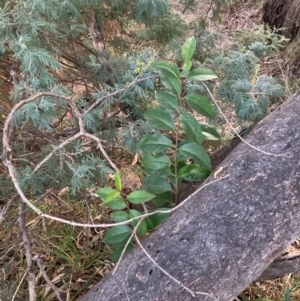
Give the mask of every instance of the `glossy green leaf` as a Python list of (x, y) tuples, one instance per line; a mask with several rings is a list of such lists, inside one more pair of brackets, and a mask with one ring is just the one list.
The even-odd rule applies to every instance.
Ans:
[(171, 169), (170, 166), (167, 166), (162, 169), (150, 168), (152, 167), (145, 168), (144, 166), (144, 171), (149, 175), (154, 175), (160, 177), (170, 177), (174, 175), (174, 174)]
[[(158, 213), (150, 216), (146, 219), (145, 219), (147, 226), (148, 231), (152, 230), (156, 228), (166, 220), (170, 214), (170, 213)], [(163, 208), (160, 208), (160, 210), (163, 210)], [(168, 210), (167, 208), (166, 210)]]
[(142, 157), (141, 162), (144, 167), (145, 168), (154, 169), (159, 170), (157, 169), (162, 169), (170, 165), (171, 163), (170, 159), (166, 154), (162, 153), (153, 154), (151, 153), (147, 153)]
[(192, 67), (192, 63), (191, 61), (187, 61), (186, 64), (185, 62), (182, 68), (182, 75), (185, 76), (187, 75)]
[(176, 188), (177, 188), (177, 187), (179, 183), (180, 182), (176, 181), (176, 177), (174, 176), (170, 176), (172, 177), (168, 177), (168, 180), (171, 185)]
[(218, 78), (217, 76), (212, 70), (204, 68), (198, 68), (193, 70), (188, 74), (187, 79), (189, 79), (199, 81), (203, 81), (212, 80)]
[(127, 208), (127, 206), (124, 200), (120, 197), (117, 198), (113, 200), (108, 203), (105, 204), (113, 210), (121, 210)]
[(155, 128), (161, 130), (169, 130), (174, 131), (175, 126), (174, 125), (173, 119), (170, 113), (167, 112), (160, 109), (148, 109), (144, 114), (145, 117), (150, 124)]
[(160, 79), (165, 88), (169, 90), (174, 94), (178, 96), (181, 94), (181, 82), (179, 77), (180, 73), (179, 69), (175, 63), (170, 62), (162, 61), (164, 62), (159, 62), (155, 64), (152, 65), (160, 69)]
[(111, 217), (114, 222), (120, 222), (128, 220), (128, 213), (124, 211), (116, 211), (111, 213)]
[(198, 113), (209, 118), (214, 119), (215, 117), (215, 112), (212, 106), (208, 100), (204, 97), (200, 95), (194, 94), (189, 94), (184, 98), (192, 109), (193, 109)]
[(220, 140), (220, 136), (219, 135), (215, 128), (207, 124), (200, 123), (200, 124), (205, 141), (206, 140)]
[(192, 141), (198, 144), (199, 145), (201, 145), (203, 141), (203, 137), (201, 127), (198, 121), (192, 116), (186, 113), (184, 113), (180, 115), (180, 120), (183, 126), (185, 133), (190, 139)]
[(160, 105), (166, 108), (167, 109), (178, 112), (179, 110), (178, 102), (178, 98), (173, 94), (164, 90), (163, 90), (156, 92), (156, 98)]
[[(137, 234), (141, 236), (145, 236), (147, 233), (147, 225), (144, 219), (140, 224), (137, 230)], [(133, 209), (129, 211), (129, 217), (130, 219), (141, 215), (142, 214), (138, 211)], [(137, 224), (139, 220), (137, 219), (131, 223), (132, 227), (135, 227)]]
[(108, 203), (114, 200), (120, 196), (120, 192), (115, 190), (116, 191), (113, 191), (105, 196), (103, 199), (104, 204), (105, 203)]
[(151, 65), (158, 68), (168, 68), (172, 70), (178, 79), (179, 77), (180, 79), (180, 71), (177, 65), (171, 61), (158, 61), (160, 62), (155, 62), (155, 63)]
[(130, 193), (127, 197), (128, 201), (131, 203), (135, 204), (139, 204), (147, 202), (155, 197), (156, 196), (148, 192), (140, 190)]
[[(176, 161), (180, 163), (182, 161), (186, 162), (184, 161), (186, 161), (186, 157), (181, 153), (178, 150), (176, 153)], [(189, 141), (189, 140), (187, 137), (181, 141), (178, 145), (178, 149), (183, 145), (189, 143), (191, 143), (191, 141)]]
[(106, 203), (110, 202), (114, 200), (120, 196), (120, 192), (108, 187), (104, 187), (106, 188), (101, 188), (96, 191), (96, 192), (102, 199), (104, 203)]
[(185, 63), (189, 61), (193, 55), (196, 49), (196, 41), (194, 36), (186, 40), (182, 47), (182, 58)]
[[(126, 204), (124, 200), (119, 196), (118, 195), (115, 199), (111, 200), (107, 203), (105, 204), (108, 206), (113, 210), (121, 210), (125, 208), (126, 208)], [(109, 187), (105, 187), (97, 190), (96, 193), (98, 195), (103, 199), (107, 198), (109, 194), (113, 195), (115, 191), (115, 190)]]
[(98, 188), (100, 189), (96, 190), (96, 194), (102, 198), (106, 197), (105, 196), (115, 190), (109, 187), (105, 187), (103, 188)]
[(151, 201), (155, 206), (159, 208), (166, 204), (167, 202), (172, 203), (174, 202), (172, 194), (170, 191), (169, 191), (162, 193), (155, 196)]
[(160, 153), (164, 151), (168, 148), (173, 146), (172, 142), (170, 140), (160, 133), (158, 133), (154, 134), (148, 135), (144, 137), (139, 141), (138, 145), (142, 151), (147, 152)]
[(189, 143), (184, 145), (179, 148), (179, 151), (188, 158), (192, 158), (196, 164), (201, 166), (209, 170), (211, 170), (211, 163), (210, 158), (204, 149), (200, 146), (195, 143)]
[(149, 176), (145, 178), (143, 184), (143, 189), (153, 194), (159, 194), (168, 191), (172, 191), (171, 185), (169, 184), (167, 180), (161, 177), (155, 176)]
[(119, 225), (112, 228), (107, 231), (104, 237), (104, 242), (110, 244), (115, 244), (125, 240), (130, 236), (132, 232), (132, 228), (126, 225)]
[(162, 83), (165, 87), (165, 88), (169, 90), (174, 94), (178, 96), (181, 94), (181, 84), (180, 79), (174, 76), (174, 72), (171, 71), (171, 69), (167, 69), (167, 68), (165, 69), (161, 69), (160, 78)]
[(178, 173), (178, 177), (190, 181), (200, 181), (206, 179), (210, 173), (210, 171), (199, 166), (195, 164), (189, 164), (180, 169)]
[(119, 171), (117, 171), (114, 176), (115, 188), (116, 186), (117, 190), (121, 191), (122, 189), (122, 182), (121, 177)]

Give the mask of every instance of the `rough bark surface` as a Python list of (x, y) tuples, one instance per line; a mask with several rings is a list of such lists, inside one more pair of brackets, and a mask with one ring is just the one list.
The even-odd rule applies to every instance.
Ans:
[[(266, 268), (300, 235), (300, 95), (294, 95), (287, 102), (257, 125), (255, 129), (247, 136), (247, 141), (260, 149), (273, 154), (283, 154), (289, 157), (264, 155), (243, 143), (239, 144), (220, 166), (224, 168), (219, 176), (231, 175), (226, 178), (192, 194), (184, 205), (171, 215), (163, 225), (142, 241), (144, 247), (158, 264), (174, 277), (194, 291), (214, 294), (219, 301), (230, 301), (261, 275)], [(159, 270), (145, 255), (138, 246), (123, 260), (114, 278), (110, 273), (79, 300), (84, 301), (156, 301), (186, 301), (190, 300), (213, 301), (210, 296), (198, 295), (194, 298), (180, 286)], [(213, 172), (206, 182), (211, 182), (215, 176)]]
[(287, 259), (283, 260), (275, 260), (263, 273), (259, 278), (258, 280), (268, 280), (284, 276), (291, 273), (299, 273), (300, 271), (300, 257), (296, 257), (296, 258)]

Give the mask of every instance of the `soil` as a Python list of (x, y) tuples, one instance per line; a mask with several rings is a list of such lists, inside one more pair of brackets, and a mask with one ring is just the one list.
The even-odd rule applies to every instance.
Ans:
[(217, 33), (222, 35), (223, 38), (221, 42), (218, 46), (225, 50), (231, 48), (234, 43), (234, 37), (237, 30), (242, 29), (253, 30), (256, 25), (262, 23), (261, 18), (262, 1), (256, 1), (256, 5), (250, 2), (246, 3), (235, 1), (235, 4), (223, 9), (221, 22), (214, 22), (210, 21), (210, 17), (212, 16), (211, 1), (204, 0), (199, 2), (198, 6), (183, 13), (184, 7), (180, 0), (172, 0), (171, 3), (175, 11), (189, 24), (199, 21), (201, 19), (205, 19), (208, 25), (207, 27), (208, 31)]

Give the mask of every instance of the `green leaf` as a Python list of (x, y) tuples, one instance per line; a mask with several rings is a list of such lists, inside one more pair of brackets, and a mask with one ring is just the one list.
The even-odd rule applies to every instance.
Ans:
[(180, 71), (177, 65), (174, 63), (170, 61), (161, 61), (157, 62), (154, 62), (152, 66), (159, 68), (169, 68), (173, 71), (177, 78), (180, 78)]
[[(186, 157), (178, 151), (176, 153), (176, 161), (178, 162), (177, 167), (180, 162), (181, 161), (185, 162), (186, 161)], [(181, 141), (180, 142), (178, 145), (178, 149), (183, 145), (189, 143), (191, 143), (187, 137), (184, 137), (186, 138)]]
[(176, 96), (164, 90), (163, 90), (156, 92), (156, 98), (160, 105), (167, 109), (174, 111), (179, 112), (178, 100)]
[(188, 158), (191, 158), (195, 161), (193, 162), (209, 170), (211, 170), (211, 163), (210, 158), (204, 149), (200, 146), (195, 143), (189, 143), (184, 145), (179, 148), (179, 151)]
[(198, 68), (193, 70), (188, 74), (187, 79), (189, 79), (199, 81), (205, 81), (214, 79), (218, 78), (217, 75), (214, 74), (212, 70), (204, 68)]
[[(143, 236), (145, 236), (147, 233), (147, 225), (144, 219), (140, 224), (137, 230), (138, 235)], [(129, 211), (129, 217), (130, 219), (141, 215), (142, 214), (138, 211), (133, 209)], [(132, 227), (135, 227), (137, 225), (138, 221), (138, 219), (131, 223)]]
[(168, 65), (167, 67), (165, 61), (162, 62), (155, 63), (154, 66), (159, 68), (160, 70), (160, 78), (162, 83), (165, 87), (165, 88), (169, 90), (174, 94), (178, 96), (181, 94), (181, 82), (179, 77), (180, 75), (179, 69), (176, 64), (167, 61)]
[(199, 145), (201, 145), (203, 141), (203, 137), (201, 127), (198, 121), (192, 116), (186, 113), (182, 113), (180, 116), (180, 120), (182, 123), (184, 130), (186, 134), (190, 139), (191, 140)]
[(170, 191), (169, 191), (162, 193), (155, 196), (151, 201), (155, 206), (156, 207), (161, 207), (168, 202), (173, 203), (174, 201), (172, 195)]
[(170, 166), (171, 162), (169, 157), (165, 154), (163, 153), (159, 153), (155, 154), (147, 153), (142, 157), (141, 162), (144, 167), (145, 168), (154, 169), (159, 170), (157, 169), (162, 169), (168, 166)]
[(172, 191), (172, 189), (168, 181), (165, 179), (161, 177), (155, 176), (149, 176), (145, 178), (143, 184), (144, 189), (154, 194), (159, 194), (168, 191)]
[[(121, 210), (125, 208), (126, 208), (126, 204), (124, 200), (119, 196), (105, 204), (107, 205), (113, 210)], [(105, 187), (97, 190), (96, 193), (98, 195), (104, 200), (106, 198), (111, 194), (113, 197), (115, 190), (109, 187)]]
[(109, 187), (103, 187), (105, 188), (101, 188), (97, 190), (96, 189), (96, 194), (102, 198), (106, 197), (105, 196), (115, 190)]
[(152, 194), (145, 191), (139, 190), (141, 191), (135, 191), (131, 193), (127, 196), (128, 201), (131, 203), (135, 204), (139, 204), (144, 203), (154, 198), (156, 196)]
[(193, 109), (198, 113), (209, 118), (214, 119), (215, 117), (215, 112), (212, 106), (208, 100), (204, 97), (196, 94), (189, 94), (184, 98), (192, 109)]
[(193, 36), (186, 40), (182, 47), (182, 58), (185, 63), (186, 63), (190, 60), (194, 53), (196, 49), (196, 41), (194, 36)]
[(187, 61), (186, 64), (185, 62), (182, 68), (182, 73), (184, 76), (188, 74), (188, 73), (192, 67), (192, 63), (191, 61)]
[(120, 196), (120, 192), (108, 187), (104, 187), (106, 188), (101, 188), (96, 191), (96, 195), (97, 193), (102, 199), (104, 203), (106, 203), (110, 202)]
[(113, 200), (106, 204), (109, 207), (113, 210), (121, 210), (126, 208), (127, 206), (124, 200), (120, 197), (117, 197), (119, 198)]
[(144, 137), (139, 141), (138, 145), (142, 151), (147, 152), (160, 153), (164, 151), (168, 148), (173, 146), (172, 142), (170, 140), (160, 133), (155, 133), (157, 134), (148, 135)]
[(119, 225), (112, 228), (107, 231), (104, 237), (104, 242), (110, 244), (115, 244), (125, 240), (130, 236), (132, 232), (132, 228), (126, 225)]
[[(170, 214), (171, 213), (156, 213), (158, 214), (154, 214), (145, 219), (147, 226), (148, 231), (152, 230), (156, 228), (166, 220)], [(163, 208), (160, 208), (160, 210), (163, 210)], [(166, 210), (168, 210), (167, 208)]]
[(118, 170), (115, 174), (114, 178), (115, 186), (117, 189), (117, 190), (121, 191), (122, 189), (122, 182), (119, 171)]
[(171, 185), (173, 185), (173, 187), (177, 188), (179, 183), (176, 179), (178, 179), (174, 176), (170, 176), (169, 178), (168, 176), (168, 180)]
[(181, 84), (180, 80), (176, 77), (175, 78), (174, 72), (171, 71), (171, 69), (161, 69), (160, 78), (162, 83), (165, 87), (165, 88), (169, 90), (174, 94), (178, 96), (181, 94)]
[(207, 124), (201, 123), (200, 124), (205, 141), (206, 140), (220, 140), (220, 137), (218, 133), (215, 128)]
[(120, 192), (115, 190), (116, 191), (113, 191), (107, 195), (103, 198), (103, 202), (106, 203), (110, 202), (114, 200), (118, 197), (120, 196)]
[(168, 166), (162, 169), (155, 169), (150, 167), (146, 168), (144, 166), (144, 171), (149, 175), (153, 175), (161, 177), (170, 177), (174, 175), (174, 174), (171, 169), (170, 166)]
[(287, 286), (285, 292), (284, 296), (284, 300), (287, 301), (291, 301), (290, 294), (291, 296), (291, 289), (288, 287)]
[(200, 181), (206, 179), (210, 173), (210, 171), (195, 164), (189, 164), (180, 169), (178, 173), (178, 178), (182, 178), (189, 181)]
[(173, 119), (170, 113), (167, 112), (160, 109), (148, 109), (144, 114), (145, 117), (151, 125), (157, 129), (162, 130), (169, 130), (174, 131), (175, 126), (174, 125)]
[(114, 222), (120, 222), (128, 220), (128, 213), (124, 211), (116, 211), (111, 213), (111, 217)]

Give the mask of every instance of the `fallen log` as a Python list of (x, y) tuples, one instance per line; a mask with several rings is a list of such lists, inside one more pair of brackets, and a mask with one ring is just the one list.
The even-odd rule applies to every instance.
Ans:
[(299, 273), (300, 271), (300, 257), (295, 257), (295, 258), (279, 260), (275, 260), (260, 276), (257, 280), (263, 281), (266, 280), (270, 280), (275, 278), (282, 277), (288, 274), (293, 273)]
[[(300, 235), (300, 94), (293, 96), (279, 108), (259, 123), (246, 139), (248, 143), (272, 155), (260, 152), (241, 142), (233, 151), (217, 168), (219, 176), (229, 176), (193, 193), (181, 207), (171, 215), (163, 225), (142, 241), (142, 245), (156, 263), (193, 292), (194, 296), (155, 266), (145, 255), (141, 248), (137, 247), (123, 259), (114, 277), (111, 272), (90, 290), (80, 301), (156, 301), (182, 301), (193, 300), (210, 301), (214, 300), (230, 301), (239, 294), (252, 282), (259, 278), (269, 265)], [(217, 174), (213, 172), (205, 183), (211, 183)]]

